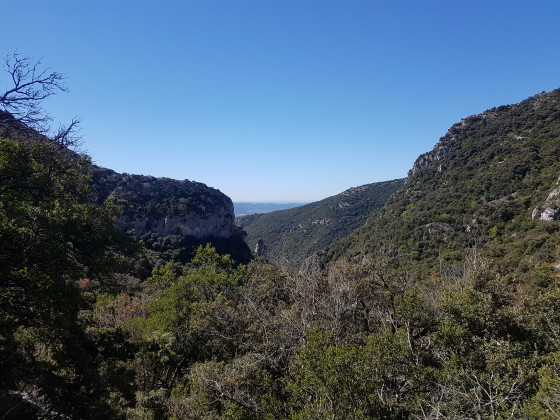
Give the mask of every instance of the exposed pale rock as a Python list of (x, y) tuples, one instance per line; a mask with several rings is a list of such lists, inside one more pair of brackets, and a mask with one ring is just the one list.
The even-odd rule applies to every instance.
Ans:
[(312, 225), (327, 225), (331, 223), (332, 219), (330, 218), (322, 218), (324, 219), (320, 219), (312, 221)]
[(517, 191), (507, 196), (495, 200), (487, 201), (484, 197), (482, 200), (483, 203), (488, 206), (492, 207), (496, 207), (505, 203), (510, 202), (517, 201), (519, 200)]
[(427, 225), (426, 226), (428, 229), (429, 234), (438, 236), (443, 235), (453, 230), (452, 226), (446, 223), (434, 222)]
[(229, 238), (243, 235), (243, 229), (235, 225), (233, 204), (230, 198), (218, 190), (197, 182), (186, 180), (177, 180), (138, 175), (119, 174), (103, 168), (95, 168), (94, 175), (99, 192), (98, 201), (111, 200), (123, 210), (117, 221), (117, 227), (123, 231), (130, 231), (137, 237), (150, 232), (160, 236), (177, 235), (185, 237), (190, 236), (198, 238), (212, 237)]
[(548, 222), (551, 222), (556, 220), (560, 214), (560, 177), (556, 182), (556, 187), (549, 194), (545, 202), (542, 204), (535, 207), (532, 213), (532, 220), (540, 220)]
[(129, 231), (138, 236), (147, 233), (155, 233), (160, 236), (177, 235), (185, 237), (192, 236), (199, 239), (210, 236), (228, 238), (239, 234), (239, 228), (234, 225), (232, 213), (221, 211), (202, 216), (198, 214), (185, 214), (180, 216), (166, 217), (152, 221), (146, 216), (138, 214), (132, 218), (124, 216), (120, 216), (117, 220), (117, 226), (120, 230)]
[(556, 207), (548, 207), (543, 210), (539, 215), (539, 219), (543, 221), (550, 222), (555, 221), (560, 213), (560, 206), (557, 202), (555, 206)]
[(263, 239), (258, 239), (257, 243), (255, 247), (254, 254), (256, 256), (262, 256), (266, 255), (267, 251), (267, 248), (265, 244)]

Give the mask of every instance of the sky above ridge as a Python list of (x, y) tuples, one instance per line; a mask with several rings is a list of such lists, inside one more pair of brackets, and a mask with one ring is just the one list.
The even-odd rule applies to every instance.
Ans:
[[(320, 200), (354, 186), (404, 177), (420, 153), (428, 152), (451, 125), (462, 118), (499, 105), (515, 103), (537, 93), (560, 87), (560, 1), (535, 1), (301, 0), (85, 1), (68, 0), (28, 1), (24, 3), (2, 1), (1, 56), (17, 51), (23, 55), (40, 58), (46, 66), (66, 76), (69, 90), (45, 101), (45, 107), (57, 122), (67, 123), (75, 116), (80, 117), (84, 148), (96, 164), (123, 172), (198, 181), (221, 190), (235, 201), (304, 202)], [(6, 88), (6, 73), (0, 73), (0, 90)]]

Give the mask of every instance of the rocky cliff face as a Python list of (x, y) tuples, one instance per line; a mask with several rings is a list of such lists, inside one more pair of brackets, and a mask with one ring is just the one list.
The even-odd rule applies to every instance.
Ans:
[(229, 238), (239, 233), (239, 229), (232, 225), (232, 216), (226, 210), (203, 217), (193, 214), (185, 214), (174, 217), (166, 217), (152, 221), (144, 214), (137, 214), (132, 217), (128, 216), (122, 216), (117, 219), (117, 225), (121, 231), (132, 231), (135, 235), (139, 236), (146, 233), (155, 233), (160, 236), (177, 235), (185, 237), (192, 236), (199, 239), (211, 236), (225, 238)]
[(123, 210), (116, 222), (120, 230), (129, 231), (138, 236), (148, 233), (154, 233), (160, 236), (177, 235), (185, 237), (191, 236), (200, 239), (208, 237), (228, 238), (242, 236), (243, 232), (241, 228), (235, 226), (233, 204), (230, 198), (216, 189), (209, 187), (204, 184), (187, 180), (177, 180), (138, 175), (119, 174), (111, 170), (100, 168), (94, 168), (94, 181), (98, 190), (97, 202), (108, 200), (112, 201)]

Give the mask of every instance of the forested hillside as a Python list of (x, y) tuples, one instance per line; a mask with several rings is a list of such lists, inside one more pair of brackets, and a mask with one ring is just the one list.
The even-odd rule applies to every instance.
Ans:
[[(114, 228), (114, 209), (109, 205), (98, 206), (89, 201), (90, 185), (89, 159), (70, 152), (58, 143), (49, 141), (18, 141), (0, 138), (0, 357), (2, 368), (0, 383), (0, 405), (3, 418), (19, 418), (48, 415), (51, 409), (64, 409), (65, 414), (81, 417), (93, 412), (104, 413), (112, 412), (106, 400), (102, 399), (103, 390), (118, 374), (118, 370), (101, 374), (103, 351), (98, 345), (103, 335), (88, 333), (80, 314), (91, 307), (95, 294), (123, 289), (123, 282), (145, 275), (146, 267), (141, 259), (135, 263), (130, 258), (139, 252), (137, 244)], [(128, 282), (131, 289), (138, 284), (137, 280)]]
[(560, 92), (556, 91), (539, 94), (520, 103), (491, 109), (479, 115), (473, 115), (452, 126), (431, 151), (419, 157), (410, 172), (403, 188), (392, 196), (388, 204), (370, 216), (368, 223), (329, 249), (332, 256), (349, 256), (376, 253), (387, 244), (428, 265), (437, 265), (441, 259), (461, 259), (465, 249), (482, 249), (486, 244), (508, 250), (528, 248), (529, 253), (547, 254), (550, 262), (557, 257), (555, 245), (546, 243), (550, 236), (543, 233), (556, 230), (556, 223), (542, 223), (540, 219), (554, 221), (560, 207), (556, 198), (560, 168)]
[(348, 189), (340, 194), (312, 203), (294, 208), (262, 214), (258, 214), (239, 217), (235, 220), (247, 233), (247, 241), (251, 249), (255, 249), (256, 242), (261, 238), (267, 248), (267, 255), (274, 260), (284, 260), (293, 265), (299, 265), (303, 260), (319, 250), (328, 246), (336, 239), (343, 238), (355, 229), (364, 224), (370, 214), (384, 204), (393, 192), (403, 185), (404, 180), (395, 180), (384, 182), (374, 183)]

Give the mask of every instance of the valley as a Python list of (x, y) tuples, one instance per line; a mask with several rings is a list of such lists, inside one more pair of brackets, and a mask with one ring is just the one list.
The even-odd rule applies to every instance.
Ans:
[(303, 205), (308, 203), (275, 203), (265, 202), (261, 203), (257, 202), (234, 202), (235, 215), (238, 217), (255, 214), (267, 213), (273, 211), (284, 210)]
[[(356, 186), (320, 201), (290, 208), (235, 217), (233, 201), (220, 191), (199, 182), (123, 174), (93, 165), (90, 157), (36, 131), (6, 112), (0, 120), (0, 354), (4, 374), (0, 380), (0, 413), (3, 418), (39, 418), (316, 419), (554, 418), (560, 415), (560, 344), (560, 286), (557, 268), (560, 261), (560, 183), (560, 90), (540, 93), (516, 104), (499, 106), (465, 118), (451, 126), (430, 151), (419, 156), (405, 178)], [(262, 253), (251, 255), (260, 240)]]

